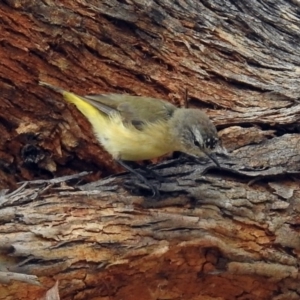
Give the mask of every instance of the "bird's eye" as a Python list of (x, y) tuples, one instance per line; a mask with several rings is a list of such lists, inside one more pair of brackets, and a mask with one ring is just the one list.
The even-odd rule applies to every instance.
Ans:
[(218, 139), (216, 138), (212, 138), (214, 139), (207, 139), (205, 143), (207, 148), (214, 149), (216, 146), (218, 142)]
[(200, 143), (196, 140), (194, 140), (194, 145), (198, 147), (200, 147)]

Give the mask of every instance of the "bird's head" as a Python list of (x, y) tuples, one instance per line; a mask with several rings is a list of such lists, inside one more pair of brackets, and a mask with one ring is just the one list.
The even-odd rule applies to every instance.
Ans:
[(203, 154), (209, 156), (218, 166), (218, 164), (209, 154), (215, 149), (219, 142), (219, 140), (216, 128), (214, 125), (205, 113), (197, 109), (177, 109), (174, 114), (171, 124), (171, 130), (173, 131), (174, 137), (176, 137), (177, 150), (191, 155), (198, 156), (203, 156)]

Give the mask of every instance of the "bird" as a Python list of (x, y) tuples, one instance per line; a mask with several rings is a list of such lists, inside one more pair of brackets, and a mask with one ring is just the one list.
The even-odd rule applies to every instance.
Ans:
[(194, 157), (206, 155), (219, 167), (219, 163), (211, 154), (219, 143), (218, 133), (216, 127), (205, 113), (199, 109), (193, 108), (179, 108), (172, 104), (164, 100), (156, 98), (141, 96), (134, 96), (126, 94), (107, 94), (89, 95), (81, 96), (40, 80), (39, 84), (47, 87), (61, 94), (67, 102), (73, 103), (82, 114), (87, 118), (91, 125), (97, 140), (112, 157), (122, 166), (129, 171), (133, 173), (152, 190), (153, 194), (157, 194), (156, 188), (148, 182), (145, 177), (130, 166), (128, 162), (134, 162), (153, 159), (175, 151), (182, 152)]

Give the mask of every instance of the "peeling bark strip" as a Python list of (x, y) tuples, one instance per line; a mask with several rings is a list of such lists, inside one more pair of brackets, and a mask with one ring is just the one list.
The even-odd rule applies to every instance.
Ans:
[[(43, 180), (22, 185), (13, 192), (2, 190), (0, 201), (0, 299), (39, 299), (57, 282), (61, 299), (142, 299), (212, 299), (299, 299), (299, 172), (300, 168), (299, 117), (300, 107), (299, 100), (299, 1), (254, 1), (234, 0), (181, 1), (47, 0), (5, 0), (0, 2), (1, 29), (0, 34), (0, 188), (17, 187), (16, 182), (31, 180)], [(184, 105), (184, 91), (188, 89), (191, 105), (205, 109), (217, 125), (224, 144), (230, 152), (230, 160), (221, 159), (223, 170), (219, 171), (206, 165), (183, 164), (177, 167), (167, 160), (155, 168), (168, 180), (160, 188), (164, 198), (161, 202), (146, 201), (141, 197), (131, 195), (121, 187), (127, 177), (119, 176), (86, 185), (77, 181), (71, 174), (92, 171), (85, 179), (90, 182), (116, 170), (109, 156), (101, 150), (91, 133), (89, 124), (74, 107), (66, 105), (59, 96), (38, 86), (38, 80), (46, 81), (81, 94), (105, 92), (115, 92), (164, 98), (178, 105)], [(69, 185), (48, 178), (64, 176)], [(143, 191), (144, 187), (130, 181), (134, 191)]]

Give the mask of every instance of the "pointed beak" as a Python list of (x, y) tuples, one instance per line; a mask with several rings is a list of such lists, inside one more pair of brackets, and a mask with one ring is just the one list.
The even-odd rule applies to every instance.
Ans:
[(220, 168), (220, 165), (216, 158), (211, 154), (203, 150), (204, 154), (210, 158), (216, 165), (216, 166)]

